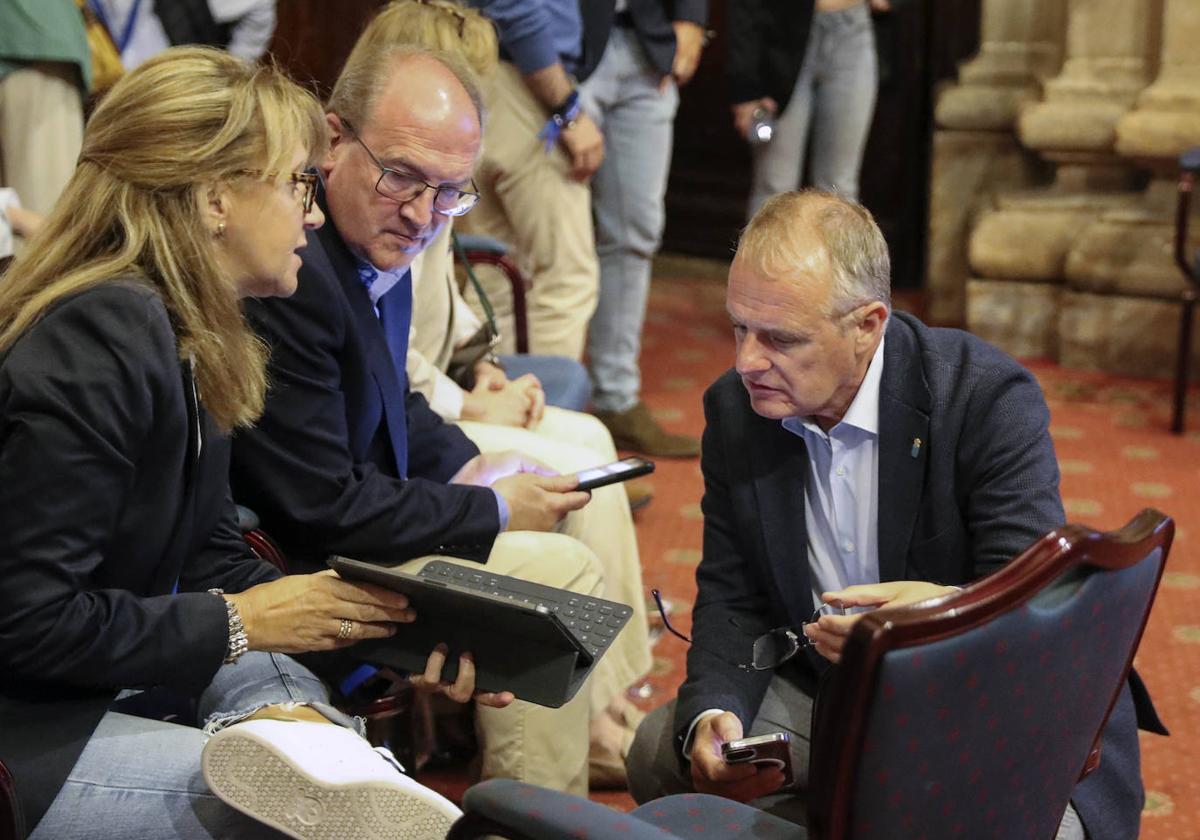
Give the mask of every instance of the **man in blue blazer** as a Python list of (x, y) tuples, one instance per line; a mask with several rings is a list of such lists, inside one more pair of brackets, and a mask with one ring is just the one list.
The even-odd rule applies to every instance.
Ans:
[[(1034, 376), (1003, 353), (965, 332), (928, 328), (911, 315), (890, 312), (890, 268), (886, 243), (867, 210), (835, 196), (814, 191), (782, 194), (769, 200), (746, 228), (730, 271), (727, 302), (737, 344), (736, 365), (706, 392), (703, 452), (705, 535), (686, 680), (675, 702), (650, 715), (640, 729), (628, 761), (631, 790), (639, 800), (687, 788), (749, 800), (803, 823), (812, 702), (821, 669), (836, 660), (857, 616), (826, 616), (811, 624), (823, 595), (856, 606), (899, 605), (937, 596), (995, 570), (1045, 533), (1064, 523), (1048, 410)], [(1101, 767), (1075, 788), (1059, 837), (1124, 838), (1136, 836), (1142, 798), (1134, 703), (1129, 687), (1123, 689), (1105, 731)], [(781, 773), (724, 763), (721, 742), (780, 728), (791, 730), (796, 787), (780, 792)], [(751, 639), (778, 626), (802, 626), (814, 646), (774, 671), (741, 671)], [(1134, 674), (1139, 717), (1161, 730), (1144, 690)]]
[[(270, 388), (261, 422), (235, 438), (231, 479), (236, 500), (255, 509), (294, 567), (322, 566), (331, 553), (395, 565), (413, 573), (433, 555), (451, 555), (498, 573), (591, 594), (604, 594), (606, 578), (641, 584), (636, 557), (599, 559), (588, 547), (566, 535), (548, 532), (589, 500), (573, 476), (559, 476), (516, 452), (482, 454), (456, 426), (445, 424), (420, 395), (409, 391), (405, 370), (412, 300), (409, 264), (435, 237), (449, 216), (464, 214), (477, 200), (471, 182), (480, 147), (482, 112), (480, 93), (469, 70), (455, 57), (363, 40), (344, 68), (327, 107), (332, 147), (321, 167), (320, 205), (329, 218), (324, 231), (309, 236), (296, 294), (289, 298), (247, 303), (247, 313), (258, 334), (270, 345)], [(513, 778), (576, 792), (587, 791), (590, 722), (618, 744), (596, 744), (597, 748), (618, 748), (623, 730), (604, 719), (610, 700), (649, 669), (644, 602), (637, 600), (634, 619), (613, 642), (584, 690), (559, 710), (518, 701), (501, 710), (476, 704), (485, 777)]]

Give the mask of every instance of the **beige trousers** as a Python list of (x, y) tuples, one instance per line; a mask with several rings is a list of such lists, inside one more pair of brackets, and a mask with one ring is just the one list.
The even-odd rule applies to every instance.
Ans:
[[(475, 724), (481, 750), (483, 779), (506, 778), (585, 796), (588, 788), (587, 766), (591, 693), (582, 687), (573, 699), (557, 710), (518, 700), (503, 709), (475, 705)], [(516, 532), (500, 534), (486, 563), (489, 571), (590, 595), (603, 596), (602, 574), (594, 554), (577, 541), (559, 534)], [(452, 557), (422, 557), (403, 564), (399, 569), (415, 575), (429, 560), (440, 559), (476, 569), (478, 564)], [(588, 680), (595, 683), (595, 672)]]
[(74, 171), (82, 144), (83, 122), (81, 93), (76, 82), (77, 70), (74, 65), (56, 62), (42, 62), (18, 69), (0, 79), (0, 186), (12, 187), (17, 193), (23, 207), (44, 215), (49, 212)]
[[(646, 675), (652, 663), (646, 612), (646, 598), (635, 531), (626, 494), (620, 484), (595, 489), (587, 506), (566, 516), (562, 532), (584, 544), (597, 556), (603, 576), (602, 597), (625, 604), (634, 610), (630, 620), (598, 664), (591, 678), (590, 692), (595, 713), (599, 713), (612, 698)], [(460, 429), (484, 452), (516, 450), (533, 457), (562, 473), (573, 472), (611, 462), (617, 457), (610, 433), (594, 416), (548, 406), (540, 425), (534, 430), (459, 420)]]
[[(597, 302), (599, 276), (588, 186), (570, 179), (568, 157), (558, 144), (547, 153), (538, 135), (548, 115), (529, 91), (514, 66), (502, 61), (489, 92), (483, 156), (475, 179), (483, 198), (469, 214), (456, 221), (459, 230), (494, 237), (513, 247), (515, 256), (530, 285), (527, 297), (530, 354), (562, 355), (581, 360), (587, 328)], [(495, 276), (489, 272), (479, 272), (488, 296), (499, 301), (508, 298), (508, 288), (494, 285)]]

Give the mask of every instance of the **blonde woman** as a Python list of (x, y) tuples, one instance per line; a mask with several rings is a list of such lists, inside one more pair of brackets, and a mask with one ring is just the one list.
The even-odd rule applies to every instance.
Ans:
[[(118, 82), (87, 126), (79, 165), (52, 213), (0, 284), (0, 639), (0, 757), (12, 772), (31, 839), (278, 836), (258, 819), (295, 836), (362, 836), (342, 786), (367, 783), (375, 808), (414, 817), (409, 827), (392, 826), (390, 836), (441, 837), (456, 811), (451, 804), (405, 778), (349, 729), (354, 723), (332, 709), (320, 680), (284, 653), (340, 648), (362, 638), (387, 636), (413, 615), (402, 595), (342, 581), (330, 573), (285, 577), (249, 554), (240, 537), (228, 491), (228, 432), (254, 422), (264, 405), (266, 353), (244, 323), (240, 299), (293, 293), (306, 231), (323, 223), (308, 169), (328, 148), (319, 103), (272, 67), (251, 67), (216, 50), (170, 49)], [(130, 703), (163, 692), (196, 699), (201, 729), (134, 716)], [(292, 794), (303, 782), (309, 810), (295, 808)]]

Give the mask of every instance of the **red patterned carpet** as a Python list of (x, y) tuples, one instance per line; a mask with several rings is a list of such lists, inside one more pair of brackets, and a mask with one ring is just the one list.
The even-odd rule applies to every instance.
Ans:
[[(1170, 739), (1143, 734), (1143, 758), (1147, 800), (1141, 837), (1151, 840), (1196, 840), (1200, 831), (1200, 670), (1200, 525), (1200, 393), (1193, 393), (1188, 436), (1168, 433), (1169, 384), (1066, 371), (1046, 362), (1029, 364), (1043, 384), (1052, 411), (1052, 429), (1063, 474), (1062, 489), (1069, 520), (1101, 528), (1119, 527), (1144, 506), (1156, 506), (1176, 518), (1176, 539), (1137, 663), (1172, 734)], [(644, 399), (669, 429), (699, 435), (703, 424), (700, 398), (705, 387), (732, 363), (732, 339), (723, 305), (722, 283), (655, 277), (643, 353)], [(677, 606), (673, 619), (686, 632), (690, 627), (689, 609), (695, 594), (694, 569), (700, 558), (702, 482), (697, 461), (663, 461), (651, 479), (657, 495), (653, 503), (638, 516), (638, 536), (647, 587), (659, 587)], [(659, 640), (650, 684), (655, 691), (641, 705), (648, 709), (670, 699), (681, 680), (685, 644), (668, 635)], [(598, 793), (592, 797), (626, 810), (633, 804), (627, 795)], [(457, 794), (462, 785), (441, 777), (430, 782)]]

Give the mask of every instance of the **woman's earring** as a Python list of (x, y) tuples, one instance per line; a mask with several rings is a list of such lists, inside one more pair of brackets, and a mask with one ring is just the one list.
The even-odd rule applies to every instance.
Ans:
[(225, 235), (226, 227), (226, 223), (223, 221), (219, 221), (216, 229), (215, 234), (217, 238), (221, 238)]

